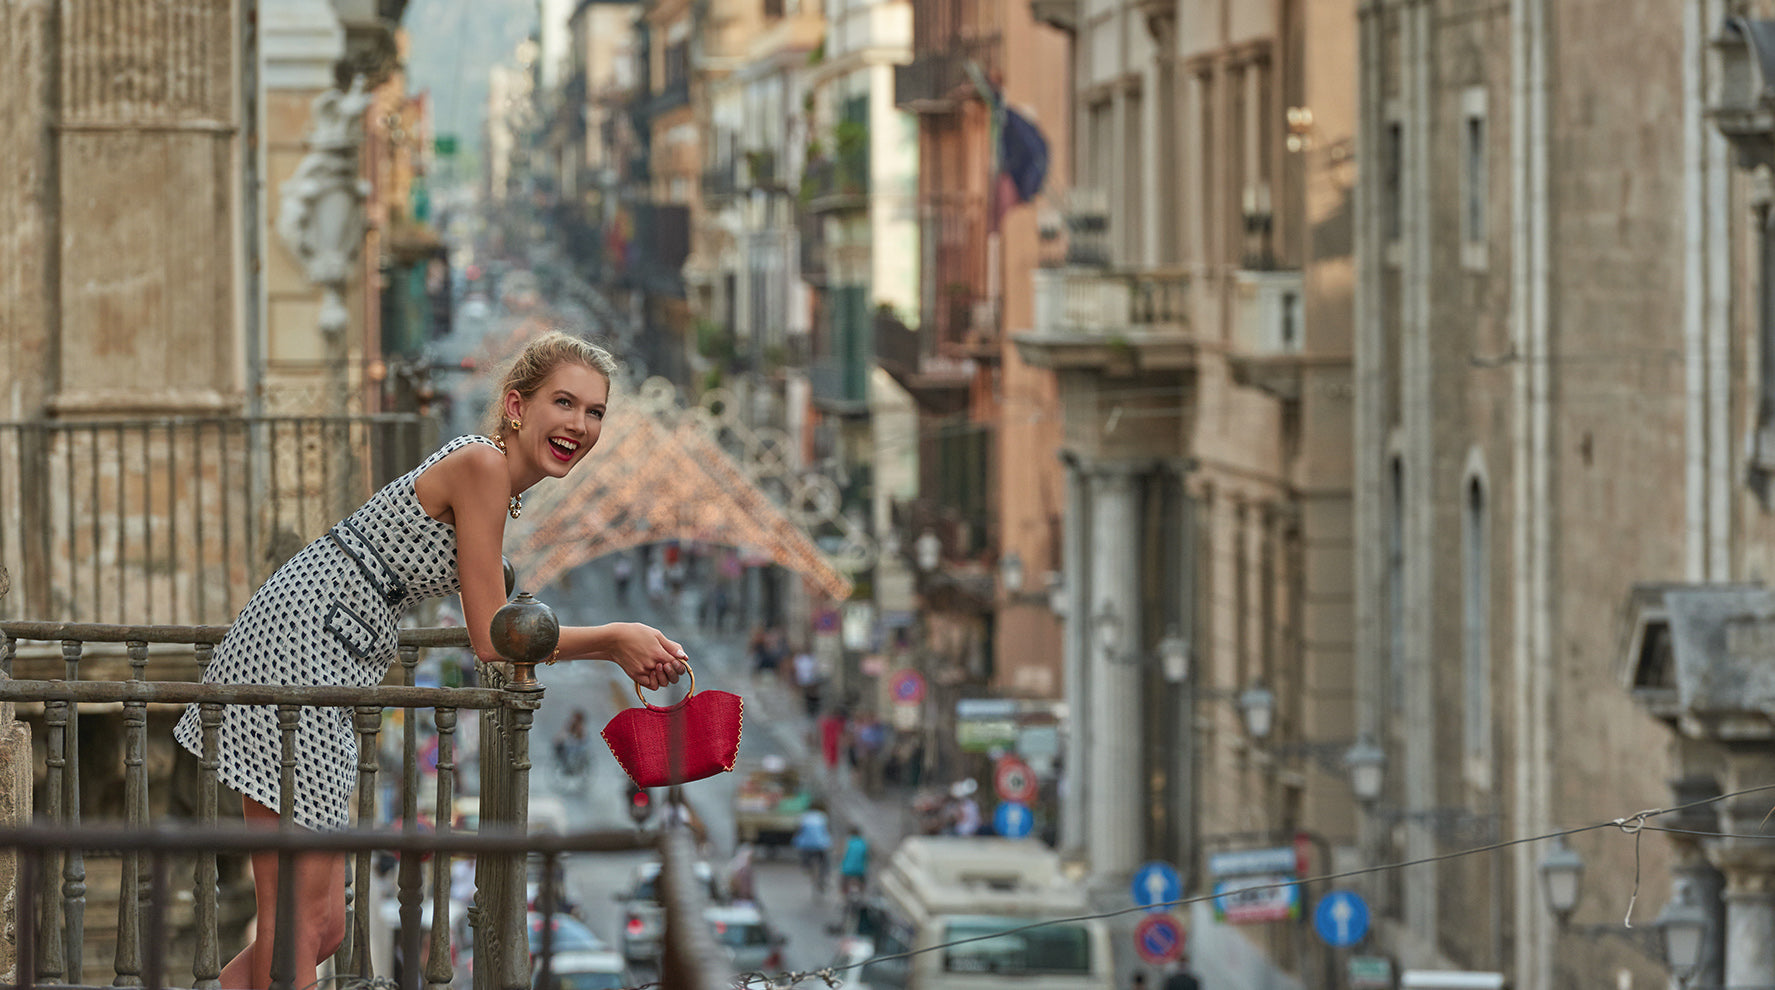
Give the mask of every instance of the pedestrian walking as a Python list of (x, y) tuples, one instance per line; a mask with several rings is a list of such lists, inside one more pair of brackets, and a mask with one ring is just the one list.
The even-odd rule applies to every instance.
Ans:
[(979, 805), (974, 795), (978, 787), (977, 781), (972, 778), (966, 778), (953, 784), (950, 792), (953, 802), (951, 809), (951, 833), (960, 836), (973, 836), (980, 832), (983, 822)]
[(828, 778), (833, 778), (837, 772), (848, 722), (846, 714), (842, 709), (828, 708), (820, 717), (818, 726), (823, 765)]
[(823, 894), (830, 865), (830, 854), (832, 843), (828, 818), (823, 803), (816, 801), (800, 817), (797, 829), (791, 841), (792, 847), (796, 849), (804, 869), (809, 875), (814, 895), (818, 897)]
[[(472, 649), (481, 660), (499, 662), (489, 626), (505, 599), (500, 556), (506, 520), (520, 515), (524, 493), (544, 477), (564, 478), (598, 441), (616, 363), (606, 351), (570, 335), (552, 331), (526, 345), (502, 380), (485, 434), (453, 439), (280, 567), (252, 597), (213, 654), (204, 682), (269, 685), (359, 685), (380, 683), (397, 653), (397, 629), (402, 616), (422, 599), (458, 593)], [(277, 851), (252, 854), (257, 912), (251, 942), (222, 969), (220, 984), (232, 988), (268, 988), (281, 886), (293, 886), (294, 987), (314, 985), (318, 963), (334, 954), (345, 933), (344, 855), (330, 852), (301, 854), (288, 875), (279, 874)], [(303, 708), (298, 719), (292, 825), (316, 831), (342, 829), (349, 824), (349, 800), (356, 782), (358, 751), (347, 709)], [(243, 795), (243, 814), (249, 824), (276, 829), (280, 823), (281, 734), (276, 706), (226, 706), (219, 735), (219, 779)], [(658, 630), (636, 622), (562, 628), (553, 660), (602, 659), (613, 661), (639, 686), (658, 689), (683, 674), (685, 651)], [(192, 705), (175, 728), (176, 741), (195, 754), (203, 749), (196, 705)]]
[(1188, 954), (1184, 953), (1180, 959), (1170, 964), (1162, 990), (1200, 990), (1200, 983), (1196, 976), (1190, 971)]
[(821, 674), (818, 660), (804, 643), (794, 657), (791, 664), (795, 685), (802, 695), (804, 704), (804, 712), (808, 718), (813, 718), (819, 713), (821, 696)]
[(666, 566), (656, 555), (647, 565), (645, 575), (646, 593), (651, 604), (657, 608), (663, 604), (667, 593)]
[(626, 551), (618, 555), (613, 565), (613, 577), (618, 604), (623, 607), (627, 607), (628, 603), (629, 589), (632, 582), (633, 572), (633, 563), (630, 556)]

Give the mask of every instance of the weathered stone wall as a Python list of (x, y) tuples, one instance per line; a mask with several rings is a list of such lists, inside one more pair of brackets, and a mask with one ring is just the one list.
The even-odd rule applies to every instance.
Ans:
[[(30, 823), (33, 808), (31, 735), (27, 727), (16, 720), (13, 704), (0, 704), (0, 827), (18, 827)], [(17, 854), (0, 851), (0, 982), (18, 983), (17, 962)], [(10, 590), (10, 576), (4, 565), (0, 565), (0, 603), (4, 602)]]

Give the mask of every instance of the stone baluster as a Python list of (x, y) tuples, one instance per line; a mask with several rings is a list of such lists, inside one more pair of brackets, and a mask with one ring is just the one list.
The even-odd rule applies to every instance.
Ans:
[[(355, 854), (353, 887), (366, 895), (356, 901), (356, 908), (349, 916), (346, 938), (336, 957), (336, 970), (368, 979), (373, 975), (372, 945), (370, 937), (373, 907), (367, 896), (371, 888), (373, 852), (365, 850)], [(361, 827), (375, 821), (377, 782), (379, 774), (379, 738), (382, 709), (374, 705), (359, 705), (354, 710), (354, 726), (358, 735), (359, 777), (357, 788), (357, 820)]]
[[(63, 983), (66, 970), (64, 904), (56, 879), (62, 873), (63, 853), (45, 852), (41, 858), (42, 868), (37, 877), (41, 902), (38, 937), (37, 983)], [(46, 759), (45, 799), (51, 823), (59, 823), (63, 815), (67, 760), (66, 747), (70, 702), (53, 700), (45, 703)]]
[[(72, 984), (83, 984), (84, 920), (87, 886), (83, 849), (73, 848), (67, 851), (63, 863), (63, 891), (66, 931), (66, 980)], [(80, 795), (81, 783), (79, 752), (79, 716), (77, 703), (67, 706), (66, 724), (63, 739), (65, 761), (61, 819), (68, 827), (77, 828), (81, 825)], [(63, 640), (64, 680), (76, 683), (80, 678), (80, 664), (84, 644), (77, 640)]]
[[(527, 823), (529, 759), (529, 735), (536, 708), (540, 705), (544, 691), (534, 674), (535, 665), (553, 654), (559, 640), (559, 623), (550, 608), (522, 591), (496, 613), (489, 628), (494, 648), (512, 664), (513, 675), (505, 687), (507, 699), (503, 712), (509, 736), (504, 740), (506, 780), (502, 801), (503, 821), (518, 834), (523, 834)], [(499, 902), (501, 940), (506, 948), (498, 960), (498, 986), (503, 990), (529, 990), (531, 983), (525, 926), (524, 854), (513, 853), (491, 858), (503, 860), (505, 885)]]
[[(146, 878), (142, 870), (142, 854), (136, 849), (124, 849), (122, 859), (114, 966), (116, 986), (140, 986), (142, 981), (141, 896)], [(126, 821), (131, 828), (146, 828), (148, 821), (145, 757), (147, 745), (147, 707), (145, 701), (129, 701), (124, 704), (125, 741), (125, 763), (124, 797)], [(126, 647), (133, 681), (143, 682), (148, 659), (148, 644), (144, 641), (128, 641)]]
[[(215, 849), (199, 851), (195, 868), (194, 920), (196, 931), (196, 943), (193, 964), (193, 978), (195, 990), (218, 990), (221, 967), (218, 927), (218, 864)], [(199, 825), (208, 830), (217, 825), (219, 745), (219, 732), (224, 719), (223, 705), (216, 703), (202, 703), (199, 709), (201, 744), (198, 813)], [(200, 662), (207, 663), (207, 657), (200, 651)]]
[[(195, 867), (194, 915), (196, 942), (193, 963), (193, 984), (196, 990), (218, 990), (221, 963), (217, 927), (218, 870), (217, 857), (214, 848), (198, 851)], [(199, 717), (201, 745), (198, 810), (198, 823), (205, 828), (213, 828), (217, 821), (219, 745), (219, 734), (224, 715), (222, 706), (213, 702), (199, 705)], [(196, 644), (195, 655), (201, 676), (213, 658), (214, 644)]]
[[(400, 856), (397, 878), (397, 897), (400, 921), (400, 943), (403, 962), (400, 980), (402, 990), (417, 990), (421, 969), (417, 962), (420, 957), (422, 914), (422, 864), (419, 856), (408, 854)], [(409, 834), (419, 832), (418, 809), (419, 775), (417, 757), (417, 709), (403, 709), (403, 755), (401, 785), (401, 806), (402, 832)], [(398, 647), (403, 686), (414, 686), (419, 647), (404, 643)]]
[[(270, 978), (270, 990), (298, 990), (293, 984), (295, 965), (294, 927), (296, 910), (296, 883), (280, 883), (278, 887)], [(300, 706), (287, 703), (278, 705), (277, 713), (281, 739), (280, 744), (281, 760), (279, 806), (279, 829), (287, 832), (294, 829), (294, 798), (298, 760), (296, 739), (302, 713)], [(286, 848), (278, 851), (278, 872), (280, 877), (294, 877), (296, 855)]]
[[(451, 884), (451, 854), (441, 849), (433, 858), (431, 879), (433, 915), (425, 977), (432, 990), (443, 990), (452, 983), (454, 975), (449, 956), (450, 941), (455, 935), (450, 926)], [(454, 739), (458, 716), (457, 709), (437, 708), (435, 718), (438, 734), (435, 818), (439, 835), (447, 835), (452, 829), (455, 776)]]

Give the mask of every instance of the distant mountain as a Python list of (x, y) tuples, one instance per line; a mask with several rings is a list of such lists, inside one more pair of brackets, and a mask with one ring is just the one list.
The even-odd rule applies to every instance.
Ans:
[(537, 30), (538, 0), (410, 0), (401, 21), (409, 36), (408, 68), (411, 89), (430, 92), (436, 134), (455, 135), (463, 150), (478, 149), (488, 96), (488, 72), (494, 65), (514, 63), (516, 45)]

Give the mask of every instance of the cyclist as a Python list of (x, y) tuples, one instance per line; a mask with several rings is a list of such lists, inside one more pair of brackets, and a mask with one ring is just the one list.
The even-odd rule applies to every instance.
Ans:
[(816, 802), (803, 813), (791, 844), (797, 850), (804, 868), (809, 873), (815, 897), (823, 894), (830, 865), (829, 860), (832, 842), (827, 815), (821, 803)]

